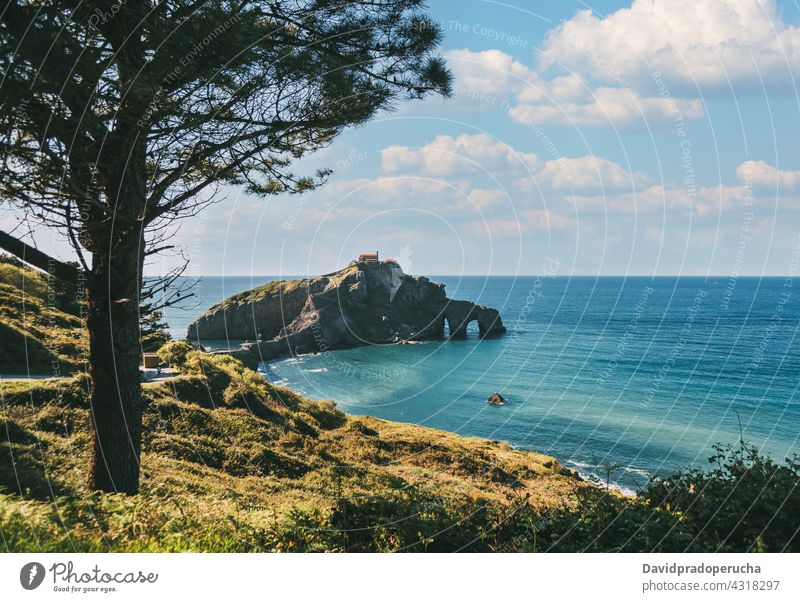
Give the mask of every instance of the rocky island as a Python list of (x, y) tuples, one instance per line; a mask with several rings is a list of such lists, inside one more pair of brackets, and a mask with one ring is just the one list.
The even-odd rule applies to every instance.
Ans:
[(208, 310), (190, 324), (186, 337), (191, 341), (230, 339), (258, 341), (235, 355), (250, 365), (291, 353), (301, 354), (373, 344), (382, 344), (445, 339), (445, 324), (448, 338), (466, 339), (468, 324), (477, 320), (480, 338), (502, 335), (506, 330), (496, 309), (466, 301), (447, 298), (444, 285), (431, 282), (427, 277), (406, 275), (397, 261), (352, 261), (342, 270), (313, 278), (274, 281), (228, 298)]

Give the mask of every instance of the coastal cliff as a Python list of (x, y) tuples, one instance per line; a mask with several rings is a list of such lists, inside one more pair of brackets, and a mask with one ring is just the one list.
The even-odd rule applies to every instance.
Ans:
[(288, 353), (311, 353), (366, 345), (444, 339), (447, 324), (450, 339), (466, 338), (468, 324), (477, 320), (480, 337), (499, 336), (506, 331), (498, 310), (468, 301), (447, 299), (444, 285), (431, 282), (428, 278), (405, 274), (399, 264), (393, 261), (377, 262), (352, 262), (342, 270), (315, 278), (275, 281), (231, 297), (212, 307), (190, 324), (187, 334), (188, 340), (234, 339), (259, 341), (248, 352), (259, 360), (270, 359)]

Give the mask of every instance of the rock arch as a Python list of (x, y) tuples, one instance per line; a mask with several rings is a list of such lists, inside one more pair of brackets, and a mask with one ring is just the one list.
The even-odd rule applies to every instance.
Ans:
[(467, 326), (474, 321), (478, 322), (480, 338), (498, 336), (506, 332), (498, 311), (492, 308), (466, 301), (449, 300), (443, 313), (449, 329), (449, 339), (465, 339), (467, 335)]

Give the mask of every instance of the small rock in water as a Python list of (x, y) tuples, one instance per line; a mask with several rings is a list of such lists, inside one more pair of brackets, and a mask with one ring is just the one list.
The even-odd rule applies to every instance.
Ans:
[(487, 398), (487, 403), (497, 406), (500, 405), (505, 405), (506, 401), (497, 391)]

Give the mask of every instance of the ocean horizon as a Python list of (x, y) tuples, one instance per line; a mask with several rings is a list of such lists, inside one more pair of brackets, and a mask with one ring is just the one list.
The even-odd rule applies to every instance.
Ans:
[[(463, 276), (431, 275), (430, 280), (445, 283), (449, 298), (468, 300), (498, 308), (509, 332), (501, 338), (480, 340), (474, 323), (463, 341), (439, 341), (410, 345), (379, 345), (280, 359), (259, 366), (265, 378), (316, 399), (332, 399), (346, 412), (433, 427), (465, 435), (501, 440), (519, 448), (550, 454), (585, 477), (603, 481), (629, 493), (643, 487), (649, 479), (691, 466), (705, 466), (715, 444), (736, 444), (741, 436), (778, 460), (798, 452), (800, 426), (795, 375), (800, 358), (797, 336), (799, 300), (791, 294), (792, 278), (777, 276)], [(231, 295), (284, 276), (205, 276), (197, 283), (195, 308), (170, 308), (164, 313), (173, 337), (184, 338), (189, 322), (210, 306)], [(497, 391), (510, 402), (498, 408), (487, 404), (486, 398)], [(237, 346), (242, 340), (203, 341), (213, 347)]]

